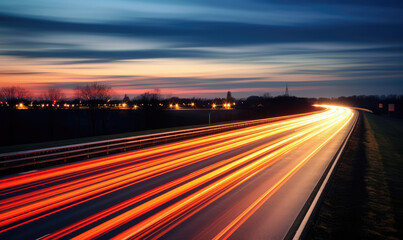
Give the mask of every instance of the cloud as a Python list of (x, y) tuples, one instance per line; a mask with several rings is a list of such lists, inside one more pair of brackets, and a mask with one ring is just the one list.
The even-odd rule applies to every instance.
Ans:
[[(261, 0), (220, 2), (209, 0), (186, 1), (182, 0), (171, 1), (172, 5), (161, 0), (132, 2), (123, 0), (111, 1), (103, 0), (85, 15), (86, 10), (78, 0), (67, 3), (57, 0), (48, 9), (58, 10), (54, 12), (42, 10), (47, 0), (35, 3), (31, 1), (22, 0), (17, 3), (0, 3), (0, 62), (5, 63), (0, 69), (3, 79), (17, 79), (23, 81), (31, 76), (38, 82), (51, 80), (54, 75), (60, 83), (46, 82), (67, 88), (82, 82), (98, 80), (107, 82), (117, 89), (151, 89), (157, 86), (168, 89), (185, 89), (189, 92), (191, 88), (219, 91), (227, 89), (259, 89), (282, 88), (286, 80), (294, 87), (314, 89), (314, 86), (330, 88), (368, 86), (378, 88), (384, 84), (402, 89), (403, 39), (403, 18), (402, 5), (378, 0), (326, 1), (307, 0), (265, 1)], [(144, 76), (123, 76), (132, 73), (138, 74), (139, 69)], [(189, 69), (172, 65), (176, 63), (186, 65)], [(43, 73), (44, 79), (40, 79), (39, 72)]]
[(89, 50), (80, 50), (53, 50), (31, 51), (16, 50), (14, 51), (3, 51), (1, 54), (29, 58), (55, 58), (78, 59), (82, 58), (91, 60), (86, 60), (75, 62), (78, 63), (96, 63), (98, 62), (131, 59), (142, 59), (165, 58), (214, 58), (214, 54), (206, 51), (186, 50), (164, 49), (138, 50), (127, 50), (111, 51)]
[(403, 23), (370, 23), (344, 22), (321, 25), (285, 26), (276, 26), (264, 24), (254, 24), (231, 22), (160, 19), (157, 18), (140, 21), (113, 23), (79, 23), (40, 19), (2, 14), (0, 17), (0, 22), (3, 27), (10, 30), (40, 33), (69, 33), (116, 34), (122, 37), (140, 39), (154, 39), (158, 41), (165, 41), (175, 45), (184, 47), (217, 46), (235, 46), (274, 43), (309, 42), (340, 42), (377, 43), (385, 41), (390, 42), (403, 42), (403, 32), (398, 30), (403, 27)]

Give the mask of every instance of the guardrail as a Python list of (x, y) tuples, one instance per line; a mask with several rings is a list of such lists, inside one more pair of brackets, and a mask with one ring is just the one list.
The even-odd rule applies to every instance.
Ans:
[(314, 112), (262, 119), (232, 123), (203, 127), (181, 130), (159, 133), (130, 137), (79, 144), (70, 145), (59, 147), (55, 147), (42, 149), (0, 154), (0, 172), (3, 173), (6, 171), (11, 172), (23, 168), (26, 170), (33, 167), (44, 166), (55, 163), (60, 163), (86, 159), (93, 157), (97, 157), (147, 147), (155, 145), (207, 135), (241, 128), (263, 124), (300, 116), (318, 113), (318, 111)]

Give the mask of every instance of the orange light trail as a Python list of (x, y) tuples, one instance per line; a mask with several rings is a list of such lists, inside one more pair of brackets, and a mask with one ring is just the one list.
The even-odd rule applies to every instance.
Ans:
[[(102, 210), (71, 221), (66, 225), (47, 233), (43, 239), (91, 239), (110, 234), (113, 239), (159, 238), (236, 189), (263, 172), (291, 152), (321, 136), (327, 136), (320, 143), (280, 179), (238, 215), (218, 232), (214, 233), (217, 239), (229, 237), (251, 216), (308, 161), (352, 121), (354, 114), (350, 109), (340, 107), (324, 106), (328, 109), (312, 114), (302, 114), (288, 119), (246, 128), (149, 148), (132, 152), (105, 157), (8, 178), (0, 180), (0, 235), (34, 224), (37, 220), (51, 218), (54, 214), (66, 213), (71, 209), (88, 206), (99, 199), (120, 194), (124, 190), (129, 191), (126, 198), (112, 204), (105, 204)], [(143, 183), (151, 184), (149, 189), (140, 190)]]

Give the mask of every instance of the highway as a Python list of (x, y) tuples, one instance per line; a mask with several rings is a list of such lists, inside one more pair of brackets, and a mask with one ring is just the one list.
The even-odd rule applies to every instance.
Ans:
[(306, 201), (346, 137), (358, 115), (355, 111), (341, 107), (327, 106), (326, 110), (265, 124), (210, 135), (129, 152), (6, 177), (0, 180), (0, 239), (168, 239), (284, 239)]

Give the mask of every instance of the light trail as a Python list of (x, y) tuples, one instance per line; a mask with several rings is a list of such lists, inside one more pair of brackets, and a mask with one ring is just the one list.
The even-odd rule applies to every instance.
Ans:
[[(348, 121), (334, 133), (305, 158), (296, 166), (290, 171), (272, 187), (266, 192), (262, 195), (251, 205), (241, 214), (222, 230), (218, 235), (214, 237), (214, 240), (222, 239), (226, 239), (242, 225), (242, 223), (246, 221), (253, 213), (257, 211), (270, 196), (283, 184), (291, 177), (317, 152), (339, 132), (347, 125)], [(348, 119), (351, 120), (352, 116)]]
[(157, 157), (166, 154), (173, 153), (178, 150), (200, 146), (202, 144), (206, 144), (213, 143), (222, 139), (227, 139), (249, 133), (254, 132), (272, 127), (289, 125), (303, 121), (308, 121), (314, 118), (320, 118), (325, 116), (307, 114), (306, 119), (292, 119), (274, 123), (269, 125), (265, 125), (260, 127), (250, 127), (243, 130), (237, 130), (227, 133), (219, 134), (212, 136), (204, 137), (157, 147), (150, 149), (137, 151), (136, 153), (121, 154), (117, 157), (108, 157), (97, 159), (90, 161), (76, 164), (73, 166), (60, 167), (60, 168), (42, 171), (15, 177), (8, 179), (0, 180), (0, 190), (22, 185), (27, 184), (32, 184), (42, 180), (47, 181), (52, 180), (50, 181), (60, 180), (55, 178), (60, 176), (62, 180), (76, 176), (77, 172), (86, 171), (91, 169), (104, 168), (114, 164), (124, 163), (131, 160), (134, 162), (138, 161), (145, 156), (150, 156)]
[[(91, 239), (103, 237), (117, 239), (157, 238), (169, 233), (190, 220), (196, 215), (214, 206), (215, 202), (224, 199), (268, 170), (279, 162), (286, 156), (305, 146), (310, 146), (312, 151), (301, 153), (301, 160), (286, 164), (281, 177), (259, 195), (245, 208), (236, 207), (239, 214), (221, 224), (219, 215), (210, 221), (217, 222), (212, 230), (201, 229), (195, 237), (208, 233), (210, 237), (226, 238), (232, 235), (266, 202), (313, 157), (346, 128), (355, 116), (353, 112), (347, 108), (327, 106), (326, 111), (304, 115), (280, 121), (178, 142), (127, 153), (82, 162), (12, 177), (0, 180), (0, 237), (15, 233), (21, 229), (30, 229), (38, 222), (42, 222), (60, 215), (74, 215), (59, 224), (56, 228), (37, 232), (45, 239)], [(76, 210), (83, 211), (78, 219), (75, 213)], [(93, 204), (100, 206), (96, 211), (91, 209)], [(109, 197), (119, 200), (108, 201)]]

